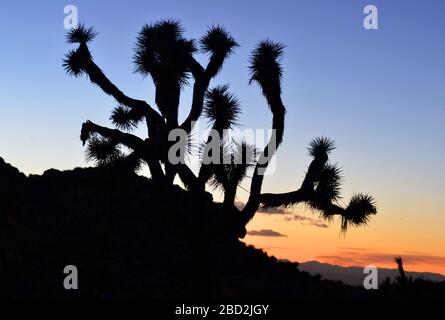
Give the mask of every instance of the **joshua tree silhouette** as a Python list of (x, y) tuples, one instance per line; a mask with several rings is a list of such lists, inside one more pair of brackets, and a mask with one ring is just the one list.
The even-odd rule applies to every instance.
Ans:
[(402, 257), (396, 257), (394, 261), (396, 262), (398, 267), (399, 273), (399, 280), (401, 285), (404, 286), (407, 284), (407, 280), (406, 275), (404, 270)]
[[(110, 81), (93, 60), (87, 44), (97, 36), (94, 30), (82, 24), (67, 34), (68, 43), (79, 43), (78, 48), (69, 52), (65, 57), (63, 65), (67, 73), (76, 77), (86, 75), (107, 94), (112, 96), (118, 103), (110, 118), (117, 129), (109, 129), (87, 120), (82, 126), (81, 137), (83, 144), (87, 143), (87, 158), (96, 161), (98, 165), (113, 165), (134, 170), (145, 162), (149, 167), (153, 182), (165, 189), (173, 184), (174, 177), (178, 175), (188, 189), (198, 194), (204, 191), (206, 184), (221, 187), (224, 191), (224, 209), (237, 213), (235, 232), (239, 237), (245, 236), (245, 226), (254, 216), (259, 206), (270, 207), (290, 206), (303, 203), (318, 211), (324, 219), (330, 220), (337, 216), (341, 216), (341, 230), (346, 231), (349, 226), (366, 225), (371, 214), (377, 213), (373, 197), (362, 194), (355, 194), (346, 207), (339, 206), (341, 177), (341, 168), (329, 162), (329, 155), (335, 147), (334, 142), (326, 137), (314, 139), (309, 146), (309, 154), (313, 159), (299, 190), (281, 194), (262, 193), (263, 173), (283, 139), (285, 116), (286, 110), (281, 98), (281, 91), (283, 45), (269, 40), (261, 41), (252, 52), (250, 63), (250, 82), (259, 85), (272, 113), (272, 125), (273, 133), (268, 143), (258, 156), (251, 156), (256, 148), (244, 142), (238, 142), (223, 132), (235, 126), (241, 106), (227, 85), (209, 89), (210, 82), (220, 71), (225, 61), (238, 45), (232, 36), (221, 26), (212, 26), (199, 41), (186, 39), (182, 28), (177, 20), (166, 20), (143, 26), (137, 38), (134, 59), (137, 73), (151, 76), (156, 88), (155, 101), (158, 111), (147, 102), (129, 97)], [(167, 136), (173, 129), (182, 129), (190, 136), (194, 124), (203, 114), (212, 122), (214, 131), (219, 135), (220, 158), (229, 157), (231, 161), (219, 164), (202, 162), (198, 176), (184, 163), (173, 164), (168, 161), (168, 153), (172, 143)], [(178, 123), (178, 111), (181, 89), (193, 80), (193, 97), (189, 114), (183, 123)], [(253, 168), (249, 200), (242, 210), (235, 209), (235, 201), (237, 188), (251, 167)], [(144, 140), (129, 132), (145, 120), (148, 137)], [(210, 55), (205, 68), (193, 56), (199, 50)], [(202, 155), (211, 154), (210, 143), (214, 140), (210, 136), (200, 151)], [(121, 147), (126, 147), (132, 151), (126, 154)]]

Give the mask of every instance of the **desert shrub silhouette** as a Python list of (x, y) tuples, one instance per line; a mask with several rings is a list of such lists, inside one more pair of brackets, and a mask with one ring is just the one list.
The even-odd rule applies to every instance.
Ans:
[(426, 302), (431, 301), (443, 301), (445, 298), (445, 281), (437, 282), (422, 278), (414, 278), (411, 276), (407, 277), (404, 269), (402, 257), (395, 257), (394, 261), (397, 265), (399, 276), (393, 281), (389, 278), (385, 279), (380, 288), (378, 295), (380, 299), (386, 299), (390, 298), (394, 300), (405, 300)]
[[(78, 44), (78, 48), (69, 52), (66, 56), (63, 65), (68, 74), (78, 77), (84, 75), (117, 101), (117, 106), (112, 112), (110, 119), (117, 128), (112, 129), (87, 121), (82, 125), (81, 140), (87, 144), (87, 157), (101, 166), (111, 166), (131, 170), (138, 169), (143, 162), (149, 166), (153, 183), (167, 192), (177, 174), (190, 192), (205, 196), (206, 184), (215, 187), (221, 187), (224, 192), (224, 198), (222, 212), (214, 226), (224, 226), (225, 231), (233, 236), (242, 238), (246, 233), (245, 226), (254, 216), (260, 205), (267, 207), (293, 206), (303, 202), (319, 212), (322, 218), (330, 220), (337, 216), (341, 217), (341, 231), (346, 231), (348, 227), (364, 225), (376, 211), (373, 197), (365, 194), (355, 194), (346, 207), (339, 206), (341, 178), (341, 168), (329, 162), (329, 155), (335, 148), (334, 141), (324, 137), (314, 139), (309, 146), (309, 154), (313, 159), (309, 166), (305, 177), (299, 189), (288, 193), (276, 194), (262, 192), (263, 173), (283, 140), (286, 109), (281, 98), (282, 87), (281, 82), (283, 71), (281, 62), (284, 52), (284, 45), (268, 40), (261, 41), (252, 52), (250, 60), (250, 82), (258, 84), (272, 114), (272, 125), (273, 133), (264, 149), (256, 154), (256, 148), (243, 141), (239, 142), (230, 130), (237, 124), (241, 104), (226, 84), (209, 89), (210, 81), (216, 77), (225, 62), (238, 46), (232, 35), (221, 26), (212, 26), (199, 41), (185, 39), (183, 27), (175, 20), (163, 20), (144, 26), (137, 36), (134, 60), (137, 72), (151, 77), (155, 86), (155, 103), (158, 110), (145, 101), (129, 97), (110, 81), (93, 60), (88, 45), (97, 35), (93, 30), (82, 24), (68, 33), (67, 42)], [(219, 163), (207, 163), (204, 158), (215, 153), (215, 140), (211, 137), (198, 149), (202, 162), (197, 177), (185, 162), (173, 163), (169, 160), (169, 151), (175, 141), (169, 141), (169, 134), (179, 128), (187, 135), (191, 135), (194, 123), (203, 116), (209, 119), (218, 137)], [(181, 123), (177, 120), (181, 89), (193, 82), (193, 97), (188, 117)], [(253, 169), (249, 197), (246, 205), (241, 211), (235, 207), (235, 200), (238, 186), (247, 177), (249, 168)], [(144, 140), (129, 132), (144, 122), (147, 127), (147, 138)], [(202, 66), (193, 56), (199, 51), (209, 55), (207, 66)], [(182, 158), (188, 152), (194, 152), (185, 138), (180, 144), (179, 152)], [(124, 152), (125, 146), (132, 152)]]
[[(399, 276), (397, 280), (400, 285), (402, 286), (406, 286), (407, 284), (408, 279), (407, 278), (404, 270), (402, 257), (397, 257), (393, 260), (396, 262), (399, 272)], [(412, 281), (412, 279), (409, 280)]]

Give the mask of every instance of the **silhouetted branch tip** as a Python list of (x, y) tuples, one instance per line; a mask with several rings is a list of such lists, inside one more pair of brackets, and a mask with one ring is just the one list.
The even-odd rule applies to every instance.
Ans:
[(122, 152), (116, 143), (109, 139), (101, 137), (96, 136), (92, 136), (88, 141), (87, 149), (86, 154), (87, 161), (93, 161), (99, 166), (109, 165), (114, 163), (118, 160), (123, 158), (124, 156)]
[(72, 43), (86, 44), (87, 43), (93, 40), (94, 40), (98, 33), (94, 31), (92, 27), (86, 27), (85, 24), (81, 23), (76, 27), (69, 31), (66, 37), (67, 38), (67, 42)]
[(308, 148), (309, 154), (315, 158), (327, 155), (336, 148), (335, 143), (334, 141), (326, 137), (317, 137), (310, 143)]
[(76, 50), (72, 50), (66, 54), (62, 65), (68, 75), (78, 77), (85, 73), (84, 67), (85, 65), (85, 59), (89, 58), (88, 53), (87, 53), (83, 51)]
[(238, 44), (230, 34), (230, 33), (225, 30), (225, 28), (219, 25), (217, 25), (209, 28), (207, 32), (200, 40), (200, 47), (203, 52), (207, 53), (220, 54), (224, 56), (233, 53), (234, 48), (239, 46)]
[(143, 120), (144, 116), (139, 110), (131, 109), (122, 105), (118, 105), (112, 112), (110, 119), (112, 123), (116, 125), (116, 127), (123, 130), (130, 131), (137, 127), (138, 123)]
[(375, 205), (375, 201), (373, 197), (369, 195), (365, 194), (356, 194), (352, 196), (352, 197), (342, 216), (341, 229), (345, 232), (348, 228), (348, 226), (356, 226), (354, 227), (365, 225), (369, 222), (370, 216), (376, 214), (377, 210)]
[(90, 121), (86, 121), (86, 122), (82, 124), (80, 139), (81, 139), (83, 145), (85, 145), (86, 141), (88, 141), (91, 135), (90, 125), (91, 123)]
[(252, 53), (250, 60), (250, 82), (255, 81), (259, 83), (264, 90), (270, 87), (275, 89), (279, 89), (279, 94), (281, 91), (280, 82), (283, 72), (281, 64), (281, 60), (284, 54), (284, 45), (270, 40), (264, 40), (259, 43)]
[(235, 95), (229, 92), (229, 85), (222, 85), (211, 89), (206, 92), (205, 100), (205, 104), (203, 109), (204, 115), (218, 127), (224, 129), (230, 128), (235, 125), (241, 111), (241, 107), (239, 102)]
[(168, 20), (156, 22), (150, 25), (145, 25), (139, 33), (136, 43), (135, 54), (133, 59), (136, 66), (136, 71), (142, 74), (146, 75), (150, 74), (156, 84), (167, 79), (177, 81), (181, 86), (187, 83), (188, 77), (190, 56), (197, 51), (194, 40), (189, 40), (182, 38), (183, 30), (177, 20)]

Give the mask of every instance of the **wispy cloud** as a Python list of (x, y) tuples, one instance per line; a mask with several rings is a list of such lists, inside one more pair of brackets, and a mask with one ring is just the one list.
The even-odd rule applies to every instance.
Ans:
[(300, 222), (303, 225), (309, 225), (321, 228), (327, 228), (328, 226), (327, 224), (323, 222), (319, 219), (315, 219), (310, 217), (304, 216), (298, 214), (294, 214), (293, 216), (283, 218), (287, 221), (296, 221)]
[[(281, 208), (265, 208), (260, 206), (257, 211), (257, 212), (261, 213), (270, 214), (286, 214), (291, 213), (285, 209)], [(235, 204), (238, 209), (240, 209), (244, 208), (246, 204), (242, 202), (236, 202)]]
[(247, 232), (248, 235), (254, 236), (258, 236), (275, 237), (287, 237), (286, 235), (282, 234), (279, 232), (269, 229), (264, 229), (260, 230), (252, 230)]
[(268, 214), (285, 214), (290, 213), (286, 210), (281, 208), (271, 208), (259, 207), (257, 211), (258, 212)]
[[(257, 212), (266, 214), (275, 215), (285, 215), (284, 220), (289, 222), (290, 221), (296, 221), (301, 222), (299, 223), (303, 225), (314, 226), (320, 228), (328, 228), (328, 225), (321, 220), (320, 219), (316, 219), (298, 214), (292, 214), (292, 211), (287, 210), (282, 208), (269, 208), (259, 207)], [(245, 207), (245, 203), (241, 202), (236, 202), (235, 204), (238, 209), (242, 209)]]

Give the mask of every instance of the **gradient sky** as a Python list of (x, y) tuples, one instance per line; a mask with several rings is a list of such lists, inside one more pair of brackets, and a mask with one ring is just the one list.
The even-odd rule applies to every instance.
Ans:
[[(377, 265), (394, 267), (393, 255), (404, 255), (407, 269), (445, 273), (445, 207), (444, 203), (445, 111), (445, 1), (313, 1), (165, 1), (41, 1), (33, 3), (18, 1), (1, 4), (0, 14), (0, 156), (26, 173), (41, 173), (48, 168), (68, 169), (86, 165), (79, 137), (81, 124), (87, 119), (103, 124), (109, 124), (108, 116), (116, 103), (86, 80), (67, 77), (61, 66), (63, 55), (73, 47), (64, 42), (63, 7), (71, 3), (79, 7), (79, 20), (95, 27), (100, 34), (91, 46), (95, 60), (118, 86), (130, 96), (146, 99), (154, 105), (154, 94), (151, 81), (133, 73), (132, 56), (136, 34), (144, 23), (166, 18), (180, 18), (189, 38), (199, 38), (211, 24), (224, 24), (241, 45), (226, 63), (223, 71), (212, 84), (229, 83), (243, 103), (242, 124), (249, 128), (270, 128), (271, 116), (258, 88), (248, 85), (248, 56), (257, 41), (267, 37), (285, 44), (283, 99), (288, 110), (284, 142), (277, 155), (277, 168), (273, 176), (267, 176), (262, 190), (269, 192), (293, 191), (299, 185), (309, 161), (306, 145), (313, 138), (324, 134), (335, 140), (338, 147), (331, 158), (345, 169), (344, 197), (346, 201), (355, 192), (370, 192), (377, 200), (379, 212), (368, 227), (349, 231), (345, 237), (340, 235), (338, 221), (324, 229), (315, 215), (301, 207), (286, 215), (259, 213), (248, 226), (249, 230), (271, 229), (287, 237), (248, 236), (246, 240), (279, 257), (297, 261), (317, 260), (344, 265)], [(371, 31), (363, 29), (363, 7), (372, 3), (379, 8), (379, 29)], [(181, 118), (187, 115), (191, 91), (185, 90), (181, 105)], [(238, 199), (245, 202), (248, 194), (241, 190)]]

